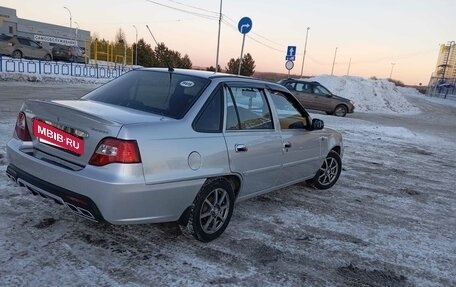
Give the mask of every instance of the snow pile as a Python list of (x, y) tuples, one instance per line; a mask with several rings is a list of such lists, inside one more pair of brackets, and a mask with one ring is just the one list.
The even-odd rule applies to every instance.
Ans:
[(365, 79), (360, 77), (348, 76), (340, 76), (321, 75), (307, 80), (317, 81), (329, 89), (332, 93), (355, 101), (355, 112), (359, 111), (364, 112), (387, 113), (418, 113), (420, 110), (406, 100), (405, 95), (420, 94), (417, 90), (412, 88), (400, 89), (394, 84), (386, 80), (379, 80)]

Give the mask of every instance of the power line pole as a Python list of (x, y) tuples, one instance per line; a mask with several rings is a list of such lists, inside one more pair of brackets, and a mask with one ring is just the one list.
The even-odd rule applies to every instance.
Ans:
[(331, 75), (333, 75), (333, 72), (336, 58), (338, 47), (336, 47), (335, 50), (334, 57), (332, 65)]
[(351, 62), (352, 58), (350, 56), (350, 58), (348, 66), (347, 75), (348, 77), (350, 72)]
[(393, 69), (396, 63), (391, 63), (391, 69), (389, 77), (391, 80), (392, 78)]
[(136, 26), (134, 24), (133, 26), (135, 29), (136, 34), (135, 41), (136, 41), (135, 46), (135, 65), (137, 65), (138, 61), (138, 31)]
[(307, 27), (305, 42), (303, 56), (301, 71), (300, 77), (302, 78), (303, 75), (304, 61), (305, 63), (306, 49), (307, 44), (309, 29), (310, 31), (310, 27)]
[(219, 60), (219, 54), (220, 38), (221, 30), (222, 12), (222, 0), (220, 0), (220, 5), (219, 22), (218, 33), (217, 48), (216, 59), (215, 72), (218, 72)]

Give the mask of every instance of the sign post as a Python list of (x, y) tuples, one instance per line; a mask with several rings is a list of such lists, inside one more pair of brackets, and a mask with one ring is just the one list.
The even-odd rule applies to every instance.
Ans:
[(245, 41), (245, 37), (248, 32), (250, 32), (250, 31), (252, 27), (252, 20), (248, 17), (244, 17), (239, 21), (238, 26), (238, 28), (239, 32), (243, 34), (243, 37), (241, 49), (240, 61), (239, 62), (238, 75), (240, 75), (242, 63), (243, 52)]
[(294, 65), (294, 62), (290, 60), (288, 60), (285, 64), (285, 66), (288, 71), (288, 78), (290, 78), (290, 70), (293, 69)]
[(285, 60), (290, 61), (295, 61), (296, 55), (296, 46), (288, 46), (286, 55)]
[(293, 69), (294, 65), (294, 61), (296, 57), (296, 46), (288, 46), (287, 48), (285, 60), (286, 60), (285, 66), (288, 71), (288, 79), (290, 76), (290, 70)]

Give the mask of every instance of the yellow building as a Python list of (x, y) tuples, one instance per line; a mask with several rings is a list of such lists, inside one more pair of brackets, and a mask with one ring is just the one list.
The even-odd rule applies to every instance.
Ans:
[(439, 78), (443, 78), (447, 79), (456, 78), (456, 42), (452, 41), (446, 44), (441, 44), (440, 48), (436, 68), (431, 77)]

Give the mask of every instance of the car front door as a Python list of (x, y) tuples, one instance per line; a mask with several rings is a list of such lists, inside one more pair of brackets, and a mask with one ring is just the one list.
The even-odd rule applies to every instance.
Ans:
[(32, 49), (30, 45), (30, 41), (28, 39), (22, 38), (17, 38), (18, 44), (19, 42), (19, 47), (22, 53), (22, 56), (25, 58), (33, 58), (33, 53)]
[(300, 82), (296, 82), (294, 93), (296, 97), (302, 105), (306, 108), (311, 109), (315, 109), (315, 103), (314, 96), (312, 93), (312, 86), (310, 83)]
[(278, 177), (281, 169), (282, 155), (282, 140), (279, 132), (274, 127), (271, 110), (263, 88), (251, 87), (252, 86), (224, 86), (225, 108), (225, 121), (224, 136), (229, 157), (230, 167), (231, 171), (242, 176), (243, 180), (242, 188), (239, 197), (244, 198), (252, 197), (272, 189), (277, 185)]
[(331, 112), (334, 110), (335, 106), (334, 100), (332, 96), (332, 93), (324, 87), (320, 85), (314, 85), (313, 88), (314, 97), (315, 101), (315, 109), (323, 111)]
[(279, 178), (279, 185), (297, 182), (313, 177), (320, 166), (323, 159), (321, 155), (321, 139), (319, 132), (310, 130), (311, 123), (308, 115), (290, 94), (273, 90), (270, 94), (274, 106), (281, 132), (283, 156), (282, 162), (283, 166)]

